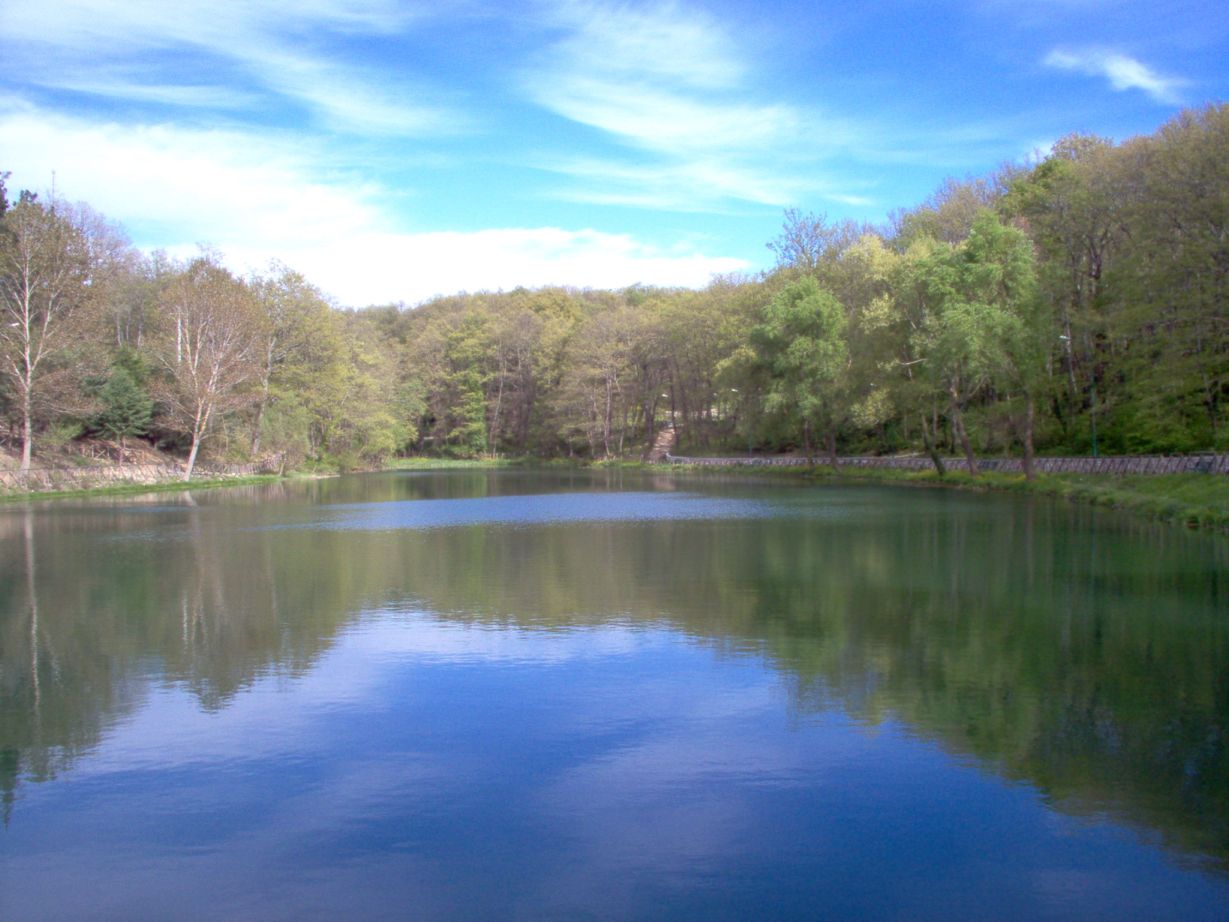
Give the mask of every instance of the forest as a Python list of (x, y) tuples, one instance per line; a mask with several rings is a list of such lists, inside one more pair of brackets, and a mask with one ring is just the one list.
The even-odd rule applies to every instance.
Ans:
[(189, 478), (199, 457), (235, 462), (276, 457), (284, 468), (374, 468), (397, 456), (640, 458), (663, 426), (674, 426), (679, 454), (800, 453), (836, 462), (840, 455), (914, 453), (962, 455), (974, 473), (978, 456), (1049, 454), (1229, 451), (1229, 105), (1213, 105), (1179, 114), (1153, 134), (1118, 142), (1082, 134), (1065, 137), (1042, 159), (1001, 167), (989, 176), (947, 180), (924, 203), (893, 212), (884, 226), (868, 226), (788, 209), (770, 247), (776, 266), (759, 275), (716, 278), (703, 290), (632, 287), (618, 291), (553, 288), (460, 294), (417, 305), (341, 309), (303, 275), (281, 264), (241, 277), (208, 248), (184, 262), (133, 248), (118, 227), (87, 206), (7, 187), (0, 172), (0, 441), (26, 470), (41, 456), (84, 441), (104, 439), (122, 456), (140, 441), (178, 454)]

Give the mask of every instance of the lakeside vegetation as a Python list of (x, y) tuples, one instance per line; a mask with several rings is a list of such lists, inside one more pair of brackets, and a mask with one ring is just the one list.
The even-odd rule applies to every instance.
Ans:
[(1229, 106), (1183, 112), (1152, 135), (1118, 143), (1079, 134), (1063, 139), (1040, 163), (1006, 166), (990, 176), (946, 182), (929, 200), (875, 228), (789, 210), (771, 247), (777, 267), (759, 276), (718, 278), (702, 291), (633, 287), (620, 291), (550, 289), (454, 295), (420, 305), (340, 309), (301, 274), (281, 265), (241, 279), (208, 250), (184, 262), (134, 251), (119, 229), (86, 207), (0, 187), (0, 433), (24, 470), (38, 453), (83, 437), (146, 441), (184, 457), (186, 477), (199, 457), (238, 462), (278, 456), (286, 469), (372, 469), (406, 456), (603, 459), (640, 457), (663, 425), (673, 423), (682, 452), (897, 453), (962, 454), (973, 477), (977, 455), (1229, 451)]
[(986, 473), (975, 479), (960, 471), (941, 479), (934, 471), (905, 471), (864, 469), (846, 469), (838, 473), (820, 468), (817, 476), (845, 479), (1008, 491), (1027, 491), (1082, 503), (1117, 509), (1146, 517), (1187, 526), (1229, 532), (1229, 478), (1202, 474), (1142, 475), (1039, 474), (1030, 482), (1020, 475)]

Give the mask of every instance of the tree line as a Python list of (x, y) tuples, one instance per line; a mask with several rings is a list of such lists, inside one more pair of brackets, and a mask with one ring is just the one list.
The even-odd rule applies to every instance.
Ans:
[(243, 460), (277, 454), (287, 465), (370, 466), (402, 453), (599, 458), (641, 456), (662, 426), (673, 426), (683, 451), (823, 454), (927, 452), (942, 471), (944, 454), (960, 453), (974, 474), (979, 454), (1020, 453), (1028, 470), (1034, 451), (1072, 453), (1226, 450), (1229, 388), (1229, 106), (1216, 105), (1181, 113), (1153, 134), (1118, 143), (1087, 135), (1068, 136), (1036, 163), (1006, 166), (985, 177), (946, 181), (929, 199), (875, 227), (789, 210), (771, 247), (777, 265), (760, 275), (717, 278), (703, 291), (632, 286), (619, 292), (550, 288), (441, 297), (420, 306), (339, 310), (300, 274), (281, 265), (241, 279), (208, 250), (185, 262), (135, 252), (118, 229), (87, 208), (23, 192), (11, 204), (0, 181), (0, 404), (4, 433), (28, 468), (33, 448), (101, 434), (120, 444), (142, 437), (182, 453), (188, 477), (203, 444), (216, 457)]

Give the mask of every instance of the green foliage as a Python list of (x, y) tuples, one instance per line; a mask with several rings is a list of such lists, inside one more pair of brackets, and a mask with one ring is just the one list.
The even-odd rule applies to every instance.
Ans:
[[(617, 292), (552, 288), (443, 297), (418, 307), (340, 312), (299, 273), (275, 264), (266, 275), (238, 280), (209, 252), (189, 264), (135, 254), (95, 215), (25, 194), (0, 217), (0, 282), (4, 311), (0, 411), (18, 442), (62, 423), (110, 414), (107, 431), (147, 432), (164, 445), (252, 458), (281, 453), (291, 464), (371, 466), (403, 454), (633, 459), (643, 457), (665, 426), (673, 427), (676, 453), (728, 453), (804, 447), (822, 434), (830, 450), (964, 452), (1017, 450), (1149, 452), (1229, 449), (1229, 123), (1229, 106), (1184, 111), (1154, 134), (1120, 143), (1078, 134), (1062, 139), (1042, 161), (985, 177), (945, 181), (931, 197), (878, 231), (789, 208), (771, 248), (779, 265), (762, 276), (717, 278), (701, 292), (635, 285)], [(209, 344), (195, 322), (214, 312), (240, 331), (222, 388), (211, 393), (189, 385), (183, 351)], [(35, 292), (27, 325), (20, 290), (21, 248), (61, 289)], [(149, 423), (134, 388), (157, 399)]]
[(94, 426), (107, 435), (120, 440), (122, 444), (129, 437), (144, 435), (151, 425), (154, 407), (153, 401), (126, 365), (117, 363), (97, 394), (103, 407), (94, 419)]
[(776, 295), (764, 310), (763, 321), (751, 331), (760, 361), (768, 373), (768, 382), (764, 392), (763, 405), (767, 414), (792, 420), (801, 426), (804, 445), (809, 450), (812, 429), (833, 429), (838, 415), (837, 394), (849, 351), (844, 339), (845, 321), (843, 309), (832, 294), (820, 288), (815, 278), (807, 276), (792, 283)]
[(282, 456), (285, 469), (295, 469), (314, 455), (311, 439), (313, 417), (309, 408), (293, 395), (285, 394), (271, 401), (262, 419), (263, 448), (272, 454)]

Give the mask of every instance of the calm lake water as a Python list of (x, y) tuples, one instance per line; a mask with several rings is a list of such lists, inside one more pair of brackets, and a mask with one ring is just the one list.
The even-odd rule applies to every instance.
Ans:
[(0, 919), (111, 919), (1204, 919), (1229, 919), (1229, 540), (1036, 499), (913, 489), (819, 486), (753, 479), (514, 472), (388, 474), (195, 494), (0, 508)]

